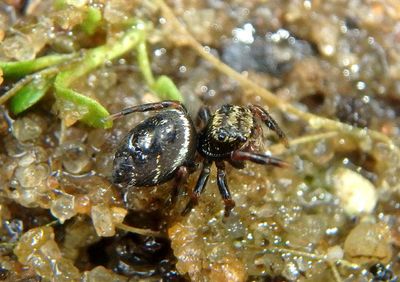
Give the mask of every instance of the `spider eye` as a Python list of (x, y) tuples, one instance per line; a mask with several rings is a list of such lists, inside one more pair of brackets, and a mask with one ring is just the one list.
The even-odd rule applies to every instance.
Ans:
[(228, 134), (224, 131), (222, 130), (221, 129), (218, 133), (217, 137), (219, 141), (224, 141), (226, 139), (227, 135)]
[(247, 140), (247, 138), (246, 137), (242, 135), (238, 135), (237, 141), (238, 140), (240, 142), (246, 142)]

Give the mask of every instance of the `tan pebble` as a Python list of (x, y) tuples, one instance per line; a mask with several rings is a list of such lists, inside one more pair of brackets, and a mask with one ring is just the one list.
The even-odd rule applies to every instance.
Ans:
[(223, 263), (211, 264), (211, 272), (209, 276), (210, 281), (218, 281), (222, 282), (227, 281), (237, 282), (246, 281), (246, 270), (244, 264), (236, 258), (232, 256), (228, 256)]
[(392, 240), (389, 227), (383, 223), (370, 223), (364, 222), (359, 224), (351, 230), (346, 239), (344, 245), (345, 258), (355, 263), (373, 263), (380, 262), (385, 263), (389, 262), (392, 256), (393, 252), (391, 244)]

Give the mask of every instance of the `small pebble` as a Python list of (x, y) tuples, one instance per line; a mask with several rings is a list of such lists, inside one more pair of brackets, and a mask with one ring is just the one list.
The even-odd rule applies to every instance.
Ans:
[(337, 245), (334, 246), (329, 248), (328, 247), (327, 254), (327, 260), (333, 262), (337, 262), (335, 261), (339, 260), (343, 259), (344, 253), (344, 252), (341, 246)]
[(15, 172), (15, 176), (18, 181), (22, 187), (32, 188), (41, 185), (45, 180), (49, 174), (49, 168), (47, 164), (31, 164), (31, 165), (24, 167), (22, 166), (17, 168)]
[(69, 219), (76, 215), (78, 213), (75, 209), (75, 197), (72, 195), (66, 194), (60, 195), (57, 199), (52, 201), (51, 206), (51, 213), (59, 220), (61, 224), (65, 222), (65, 220)]
[(42, 131), (42, 125), (39, 120), (34, 118), (30, 118), (28, 116), (17, 119), (14, 123), (12, 129), (13, 134), (18, 141), (22, 142), (31, 141), (37, 138), (41, 135)]
[(378, 196), (375, 188), (373, 184), (368, 180), (361, 175), (349, 169), (345, 168), (338, 168), (334, 173), (332, 177), (333, 179), (333, 186), (336, 194), (341, 201), (341, 205), (348, 216), (357, 216), (363, 214), (370, 214), (374, 209), (378, 200)]
[(15, 35), (10, 37), (6, 37), (3, 41), (1, 50), (4, 54), (6, 56), (10, 59), (15, 59), (19, 61), (30, 60), (34, 59), (36, 54), (35, 55), (35, 50), (30, 43), (27, 37), (22, 35)]
[(98, 236), (107, 237), (114, 236), (115, 234), (115, 226), (113, 222), (113, 216), (108, 206), (106, 206), (102, 204), (98, 204), (98, 205), (93, 206), (91, 210), (91, 216), (96, 232)]
[(82, 277), (82, 282), (111, 282), (109, 281), (118, 282), (123, 282), (128, 281), (128, 278), (118, 275), (113, 272), (109, 270), (108, 270), (102, 266), (98, 266), (89, 271), (85, 271)]
[(344, 249), (345, 257), (351, 261), (356, 263), (387, 262), (391, 259), (393, 252), (392, 245), (391, 247), (392, 240), (389, 227), (383, 223), (372, 223), (362, 222), (350, 231), (344, 243)]
[(87, 151), (86, 146), (76, 143), (68, 143), (63, 145), (63, 153), (62, 164), (66, 171), (73, 174), (81, 174), (89, 171), (92, 167), (92, 163)]
[(54, 239), (54, 232), (52, 227), (42, 227), (34, 228), (23, 234), (20, 239), (14, 250), (15, 255), (17, 256), (20, 263), (30, 266), (33, 270), (45, 280), (61, 282), (74, 281), (79, 281), (80, 277), (79, 270), (73, 265), (72, 261), (63, 258), (60, 250)]

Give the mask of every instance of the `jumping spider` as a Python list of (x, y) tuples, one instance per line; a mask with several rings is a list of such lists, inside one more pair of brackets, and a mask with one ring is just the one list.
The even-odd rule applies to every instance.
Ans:
[(115, 154), (112, 177), (113, 183), (126, 183), (130, 186), (154, 186), (175, 178), (174, 189), (185, 183), (189, 174), (194, 171), (196, 151), (203, 159), (202, 170), (189, 202), (183, 213), (188, 213), (197, 202), (200, 195), (203, 192), (209, 178), (211, 165), (215, 162), (217, 169), (217, 184), (225, 205), (225, 216), (229, 215), (231, 210), (235, 205), (228, 188), (225, 169), (225, 162), (229, 162), (234, 167), (240, 169), (244, 167), (244, 161), (251, 161), (258, 164), (271, 165), (284, 168), (288, 163), (267, 155), (254, 152), (254, 142), (262, 131), (259, 120), (265, 123), (267, 127), (276, 132), (281, 141), (287, 146), (286, 136), (268, 112), (261, 107), (256, 105), (243, 106), (231, 105), (222, 105), (212, 116), (209, 109), (205, 107), (199, 111), (198, 122), (202, 129), (197, 133), (193, 123), (185, 108), (179, 101), (163, 101), (163, 102), (144, 104), (125, 109), (110, 116), (110, 120), (136, 112), (163, 110), (155, 115), (142, 121), (126, 135), (119, 145)]

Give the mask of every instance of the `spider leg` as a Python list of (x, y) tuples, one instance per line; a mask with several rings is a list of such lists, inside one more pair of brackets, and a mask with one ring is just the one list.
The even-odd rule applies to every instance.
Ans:
[(207, 184), (210, 173), (210, 169), (212, 162), (207, 160), (206, 159), (203, 163), (203, 167), (195, 187), (190, 196), (190, 200), (186, 207), (182, 213), (182, 215), (185, 215), (190, 212), (193, 207), (198, 204), (198, 199), (202, 192), (203, 192), (206, 185)]
[(185, 108), (181, 103), (177, 101), (168, 100), (166, 101), (158, 102), (154, 103), (150, 103), (138, 105), (124, 109), (119, 112), (115, 113), (111, 115), (106, 118), (108, 120), (113, 120), (132, 113), (139, 112), (143, 112), (159, 110), (167, 108), (173, 108), (181, 110), (185, 112), (187, 112)]
[(176, 200), (178, 196), (182, 190), (182, 186), (186, 186), (188, 177), (190, 173), (189, 168), (185, 166), (181, 166), (176, 170), (170, 197), (169, 198), (167, 202), (167, 206), (173, 206), (176, 202)]
[(231, 165), (235, 168), (237, 169), (241, 169), (245, 168), (245, 164), (244, 161), (229, 159), (228, 161), (230, 164)]
[(218, 161), (220, 162), (216, 162), (217, 170), (217, 182), (219, 190), (220, 193), (224, 201), (225, 207), (225, 217), (229, 216), (232, 209), (234, 208), (235, 204), (234, 200), (232, 198), (227, 184), (226, 177), (225, 165), (223, 161)]
[(282, 143), (287, 147), (288, 147), (288, 142), (287, 138), (285, 134), (274, 119), (273, 119), (267, 111), (261, 107), (257, 105), (250, 105), (249, 108), (253, 114), (255, 116), (262, 120), (266, 125), (269, 129), (273, 130), (278, 136)]
[(280, 159), (276, 158), (266, 155), (252, 152), (248, 152), (242, 151), (236, 150), (238, 151), (233, 151), (231, 155), (231, 159), (235, 161), (250, 161), (258, 164), (267, 165), (271, 165), (279, 167), (288, 167), (289, 165), (288, 163)]
[(207, 125), (209, 120), (211, 116), (211, 113), (209, 108), (205, 106), (202, 106), (199, 110), (196, 119), (196, 125), (201, 128), (205, 127)]

